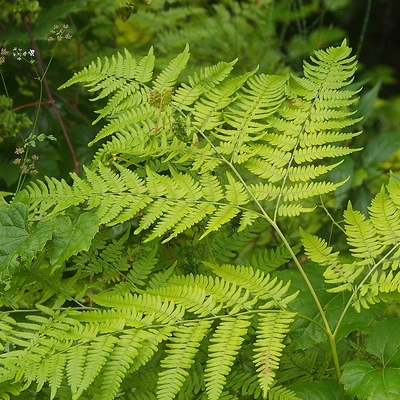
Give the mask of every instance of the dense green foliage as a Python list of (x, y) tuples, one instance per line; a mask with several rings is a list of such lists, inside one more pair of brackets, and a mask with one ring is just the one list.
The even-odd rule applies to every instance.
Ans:
[[(33, 52), (22, 47), (2, 51), (6, 92), (0, 104), (3, 149), (18, 143), (14, 171), (3, 175), (5, 184), (0, 206), (0, 349), (0, 397), (20, 399), (353, 399), (396, 399), (400, 397), (399, 324), (400, 180), (394, 171), (387, 179), (366, 180), (366, 176), (396, 165), (387, 158), (395, 152), (396, 130), (370, 138), (360, 130), (373, 125), (380, 82), (365, 93), (354, 79), (358, 63), (341, 30), (317, 25), (308, 31), (308, 18), (322, 5), (325, 11), (338, 9), (329, 2), (260, 1), (236, 2), (166, 2), (129, 1), (125, 4), (71, 1), (44, 9), (44, 2), (6, 3), (2, 13), (7, 20), (19, 6), (20, 23), (30, 35)], [(18, 61), (32, 68), (40, 90), (35, 112), (23, 114), (12, 108), (11, 88), (18, 88), (21, 99), (32, 96), (33, 85), (26, 79), (9, 80), (7, 70)], [(80, 44), (79, 72), (70, 75), (62, 61), (71, 49), (70, 33), (88, 39)], [(86, 118), (67, 120), (76, 110), (78, 98), (83, 110), (95, 111), (93, 127), (88, 128)], [(280, 28), (290, 31), (292, 22), (302, 27), (297, 34), (285, 36), (286, 54), (276, 35)], [(50, 35), (49, 63), (46, 67), (37, 42)], [(337, 45), (313, 52), (299, 73), (300, 60), (313, 49), (339, 40)], [(116, 31), (115, 42), (126, 47), (118, 52), (102, 46)], [(51, 159), (51, 154), (72, 161), (59, 169)], [(53, 129), (57, 122), (65, 138), (67, 153)], [(80, 28), (79, 18), (90, 14), (94, 21)], [(56, 19), (69, 16), (72, 28)], [(55, 116), (44, 110), (47, 98)], [(91, 36), (109, 27), (118, 30)], [(259, 50), (260, 42), (268, 43), (265, 52)], [(48, 85), (58, 82), (57, 93)], [(113, 21), (103, 15), (118, 15)]]

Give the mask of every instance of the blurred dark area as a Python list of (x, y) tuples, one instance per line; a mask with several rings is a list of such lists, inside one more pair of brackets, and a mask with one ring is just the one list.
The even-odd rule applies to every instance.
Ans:
[[(370, 11), (368, 11), (369, 0), (356, 1), (352, 1), (350, 7), (346, 8), (335, 13), (331, 13), (329, 17), (333, 24), (340, 26), (347, 32), (352, 47), (358, 52), (359, 59), (363, 71), (369, 70), (371, 74), (375, 70), (375, 80), (379, 79), (379, 71), (384, 75), (387, 69), (378, 67), (383, 66), (390, 67), (392, 75), (394, 79), (389, 84), (385, 84), (385, 78), (389, 80), (389, 77), (382, 76), (384, 83), (381, 90), (380, 95), (384, 97), (400, 94), (400, 0), (372, 0), (370, 4)], [(362, 28), (366, 24), (364, 33)]]

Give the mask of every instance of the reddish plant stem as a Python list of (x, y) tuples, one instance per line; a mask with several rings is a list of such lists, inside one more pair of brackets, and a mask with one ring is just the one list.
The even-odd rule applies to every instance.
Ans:
[(24, 18), (23, 22), (28, 34), (33, 48), (35, 52), (36, 59), (38, 63), (38, 67), (42, 77), (42, 81), (48, 98), (48, 102), (50, 103), (56, 118), (61, 128), (64, 137), (68, 146), (73, 161), (75, 173), (79, 176), (80, 174), (79, 162), (65, 126), (58, 109), (55, 101), (53, 97), (45, 75), (45, 70), (41, 58), (40, 51), (34, 38), (30, 27), (28, 18)]
[[(16, 107), (11, 110), (12, 112), (16, 112), (22, 109), (34, 106), (37, 106), (39, 103), (39, 101), (37, 101), (30, 103), (26, 104)], [(39, 104), (44, 105), (51, 104), (51, 102), (49, 101), (43, 101)]]
[(8, 31), (5, 25), (0, 21), (0, 28), (3, 32), (7, 33)]

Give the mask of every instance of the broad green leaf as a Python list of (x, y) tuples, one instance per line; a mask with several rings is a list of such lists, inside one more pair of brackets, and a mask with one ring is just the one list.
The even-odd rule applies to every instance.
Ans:
[[(345, 337), (352, 332), (359, 330), (363, 330), (366, 326), (370, 326), (373, 322), (378, 321), (384, 317), (387, 307), (385, 303), (381, 302), (371, 306), (369, 309), (365, 309), (360, 313), (356, 311), (354, 307), (350, 307), (347, 311), (344, 319), (337, 332), (336, 339), (339, 340)], [(335, 304), (331, 303), (327, 309), (327, 315), (332, 314), (333, 310), (332, 308), (336, 308), (339, 313), (343, 311), (343, 307), (344, 301), (348, 300), (349, 293), (343, 293), (344, 297), (340, 297), (340, 300), (335, 302)], [(336, 317), (338, 313), (335, 313)]]
[(52, 239), (50, 249), (46, 252), (49, 257), (52, 264), (58, 265), (65, 261), (66, 259), (82, 250), (88, 250), (90, 243), (98, 229), (98, 218), (95, 214), (87, 213), (80, 215), (77, 221), (73, 226), (70, 219), (64, 216), (57, 216), (43, 220), (30, 230), (27, 225), (24, 229), (22, 225), (27, 224), (27, 211), (23, 205), (19, 205), (19, 212), (15, 207), (8, 210), (9, 212), (0, 216), (2, 222), (11, 224), (15, 222), (16, 226), (0, 226), (0, 251), (1, 275), (2, 279), (7, 280), (15, 270), (23, 266), (27, 268), (38, 253), (42, 252), (48, 242)]
[(366, 340), (366, 348), (369, 353), (377, 357), (381, 362), (384, 367), (391, 367), (400, 368), (400, 321), (399, 317), (394, 319), (387, 319), (376, 323), (371, 333)]
[(28, 209), (23, 203), (15, 203), (6, 208), (2, 208), (0, 211), (0, 255), (4, 255), (8, 254), (22, 242), (27, 238), (28, 234), (27, 227), (28, 213)]
[(58, 225), (52, 241), (52, 245), (48, 252), (50, 262), (54, 265), (60, 265), (71, 256), (76, 254), (80, 251), (89, 249), (90, 244), (99, 227), (99, 220), (96, 214), (92, 213), (83, 213), (78, 218), (75, 224), (71, 224), (71, 221), (65, 217), (57, 217)]
[(313, 382), (309, 382), (290, 386), (290, 389), (294, 391), (299, 398), (303, 400), (337, 400), (341, 399), (341, 393), (339, 384), (337, 381), (330, 379), (332, 380), (326, 380)]
[(0, 209), (3, 210), (7, 208), (9, 206), (7, 202), (4, 198), (5, 197), (13, 195), (14, 194), (10, 192), (0, 191)]
[[(298, 295), (291, 304), (291, 310), (298, 313), (297, 317), (291, 325), (291, 329), (292, 339), (290, 347), (292, 350), (303, 349), (314, 346), (315, 344), (326, 342), (327, 338), (320, 326), (322, 325), (322, 320), (314, 301), (307, 287), (298, 270), (292, 269), (288, 269), (277, 274), (279, 278), (284, 281), (291, 280), (289, 295), (299, 290)], [(316, 264), (307, 263), (304, 267), (308, 277), (312, 284), (323, 306), (327, 305), (338, 296), (326, 291), (327, 286), (322, 275), (322, 268)]]
[(36, 255), (43, 250), (47, 242), (51, 239), (54, 232), (57, 228), (55, 222), (55, 218), (47, 219), (42, 222), (38, 223), (38, 225), (29, 232), (27, 230), (25, 237), (20, 240), (16, 246), (6, 255), (0, 256), (1, 270), (1, 277), (5, 280), (9, 279), (15, 270), (22, 267), (28, 267)]
[(400, 320), (396, 318), (381, 321), (376, 324), (366, 341), (366, 350), (377, 358), (382, 364), (382, 368), (375, 368), (366, 361), (355, 361), (346, 363), (343, 368), (344, 372), (341, 380), (349, 394), (360, 398), (394, 400), (400, 398), (400, 353), (399, 349), (400, 335)]
[(400, 399), (400, 368), (382, 368), (376, 369), (366, 361), (362, 360), (360, 361), (353, 361), (346, 363), (343, 367), (343, 373), (341, 381), (343, 384), (346, 391), (350, 396), (356, 396), (360, 399), (392, 400), (396, 400)]
[(390, 132), (386, 132), (372, 137), (368, 142), (363, 152), (362, 159), (363, 157), (363, 162), (366, 167), (375, 166), (389, 159), (397, 150), (400, 146), (400, 131), (394, 131)]
[(374, 109), (376, 101), (378, 97), (382, 82), (380, 81), (375, 84), (373, 88), (361, 96), (359, 103), (357, 105), (357, 111), (355, 115), (356, 118), (363, 117), (363, 124), (368, 120), (372, 113)]

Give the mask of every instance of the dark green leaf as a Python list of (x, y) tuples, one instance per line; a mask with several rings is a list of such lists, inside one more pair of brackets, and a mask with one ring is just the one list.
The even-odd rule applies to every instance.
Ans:
[(393, 367), (400, 368), (400, 319), (396, 318), (381, 321), (375, 324), (373, 330), (366, 340), (366, 348), (368, 352), (376, 356), (381, 362), (384, 367)]
[(360, 100), (357, 106), (357, 113), (354, 115), (357, 117), (363, 117), (363, 123), (365, 123), (369, 118), (375, 106), (376, 99), (378, 98), (379, 91), (381, 87), (381, 83), (379, 80), (374, 87), (364, 94), (362, 95)]
[(341, 399), (341, 394), (340, 387), (337, 381), (331, 380), (323, 380), (325, 381), (313, 382), (309, 382), (301, 384), (290, 386), (290, 387), (296, 394), (300, 398), (304, 400), (336, 400)]
[(48, 252), (50, 262), (54, 265), (60, 265), (70, 257), (83, 250), (88, 250), (91, 242), (99, 227), (99, 219), (94, 213), (85, 213), (80, 215), (74, 226), (69, 219), (65, 217), (61, 217), (57, 218), (58, 223), (57, 228), (52, 241), (52, 245)]
[[(338, 330), (336, 337), (337, 341), (347, 336), (352, 332), (359, 330), (363, 330), (366, 326), (370, 326), (373, 322), (382, 319), (385, 314), (385, 311), (387, 307), (386, 303), (381, 302), (372, 306), (368, 309), (362, 311), (362, 313), (358, 313), (353, 307), (349, 308), (346, 313), (345, 317)], [(339, 306), (342, 312), (344, 305), (344, 301)], [(331, 309), (327, 309), (327, 313), (329, 314), (333, 311)], [(349, 295), (345, 296), (347, 301)]]
[(28, 208), (21, 203), (15, 203), (6, 208), (2, 208), (0, 211), (0, 254), (7, 255), (22, 242), (25, 240), (28, 235), (27, 228)]
[[(292, 338), (291, 348), (294, 350), (307, 348), (319, 343), (327, 341), (326, 333), (321, 329), (322, 321), (315, 302), (298, 270), (286, 270), (278, 273), (278, 277), (284, 280), (291, 280), (291, 292), (300, 291), (295, 300), (291, 304), (290, 311), (298, 312), (297, 317), (291, 326)], [(307, 275), (316, 291), (320, 301), (324, 305), (330, 303), (337, 295), (326, 292), (326, 286), (322, 274), (323, 268), (311, 263), (304, 266)]]
[(387, 132), (376, 136), (370, 139), (363, 152), (363, 162), (365, 166), (374, 166), (381, 163), (385, 161), (392, 155), (400, 148), (400, 131), (394, 131), (392, 132)]
[(341, 381), (342, 382), (347, 393), (351, 396), (356, 396), (360, 399), (392, 400), (396, 400), (400, 399), (400, 370), (397, 368), (376, 369), (367, 362), (363, 360), (361, 361), (353, 361), (346, 363), (343, 367), (343, 373)]

